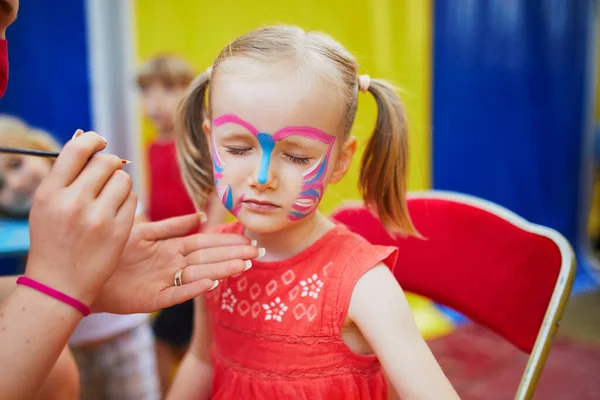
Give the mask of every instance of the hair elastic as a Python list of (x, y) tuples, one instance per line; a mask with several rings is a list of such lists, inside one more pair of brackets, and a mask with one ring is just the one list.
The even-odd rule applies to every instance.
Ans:
[(367, 74), (363, 74), (365, 75), (361, 75), (358, 77), (359, 89), (362, 92), (367, 92), (369, 89), (371, 81), (371, 77)]
[(25, 276), (19, 276), (16, 283), (27, 286), (58, 300), (73, 307), (82, 313), (84, 317), (90, 315), (90, 308), (78, 300), (52, 288), (34, 280)]

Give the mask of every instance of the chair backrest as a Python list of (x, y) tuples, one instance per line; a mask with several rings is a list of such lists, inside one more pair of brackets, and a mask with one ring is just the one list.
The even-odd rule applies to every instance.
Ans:
[[(507, 209), (481, 199), (456, 193), (431, 191), (411, 194), (408, 200), (409, 211), (417, 229), (424, 238), (406, 237), (392, 238), (384, 229), (379, 221), (362, 205), (344, 207), (333, 214), (334, 220), (342, 223), (374, 244), (393, 245), (400, 249), (395, 275), (404, 290), (425, 296), (450, 307), (496, 332), (524, 351), (531, 353), (549, 305), (556, 309), (553, 315), (561, 313), (573, 280), (573, 253), (566, 239), (554, 230), (527, 222)], [(561, 293), (555, 293), (556, 285)], [(554, 334), (551, 328), (547, 336)]]

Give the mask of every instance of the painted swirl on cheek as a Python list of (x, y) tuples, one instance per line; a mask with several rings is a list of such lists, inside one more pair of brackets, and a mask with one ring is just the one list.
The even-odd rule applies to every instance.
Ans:
[(289, 218), (292, 220), (298, 220), (304, 218), (315, 210), (320, 202), (324, 192), (323, 181), (327, 171), (328, 162), (330, 154), (335, 138), (330, 143), (326, 155), (320, 158), (308, 169), (302, 173), (303, 181), (302, 189), (293, 206), (294, 211), (290, 212)]
[(325, 175), (327, 167), (327, 163), (330, 151), (329, 149), (326, 156), (322, 157), (310, 168), (302, 174), (303, 178), (303, 185), (300, 193), (292, 207), (295, 210), (290, 212), (289, 218), (292, 220), (298, 220), (303, 218), (313, 212), (320, 202), (323, 194), (323, 179)]
[(219, 181), (223, 178), (224, 165), (225, 165), (220, 158), (218, 153), (217, 150), (215, 141), (213, 136), (212, 145), (212, 150), (213, 168), (214, 180), (214, 184), (217, 185)]
[(227, 185), (217, 185), (217, 194), (222, 203), (228, 211), (232, 213), (235, 216), (237, 216), (240, 210), (242, 203), (244, 199), (244, 195), (243, 194), (237, 199), (235, 204), (233, 200), (233, 195), (231, 187), (228, 183)]

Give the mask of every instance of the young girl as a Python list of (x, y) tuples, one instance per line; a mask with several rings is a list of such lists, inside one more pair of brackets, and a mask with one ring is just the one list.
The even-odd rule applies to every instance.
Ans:
[(219, 230), (226, 232), (243, 232), (265, 249), (263, 258), (241, 275), (224, 280), (213, 292), (197, 300), (193, 341), (169, 396), (173, 399), (385, 399), (388, 395), (387, 377), (394, 391), (403, 399), (451, 399), (458, 398), (419, 333), (404, 295), (391, 271), (398, 255), (395, 248), (372, 245), (321, 214), (317, 208), (327, 186), (341, 180), (350, 166), (357, 145), (350, 133), (356, 111), (359, 92), (371, 92), (379, 108), (376, 126), (365, 151), (360, 174), (360, 186), (364, 199), (392, 233), (416, 234), (405, 205), (407, 164), (407, 131), (403, 106), (392, 86), (385, 81), (358, 75), (358, 64), (348, 51), (328, 36), (287, 26), (260, 28), (233, 41), (222, 51), (210, 69), (195, 80), (182, 104), (180, 113), (186, 132), (177, 139), (184, 180), (198, 208), (213, 188), (238, 221)]

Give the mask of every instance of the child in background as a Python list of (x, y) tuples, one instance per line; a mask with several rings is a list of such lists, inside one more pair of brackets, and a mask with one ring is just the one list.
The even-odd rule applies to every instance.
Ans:
[[(119, 315), (104, 313), (96, 313), (82, 319), (69, 341), (79, 368), (79, 377), (81, 384), (81, 399), (159, 399), (160, 395), (156, 369), (153, 337), (148, 314)], [(51, 168), (55, 159), (11, 154), (0, 154), (0, 211), (6, 216), (14, 218), (26, 218), (32, 203), (34, 193)], [(60, 147), (49, 134), (32, 128), (16, 118), (5, 116), (0, 118), (0, 146), (25, 148), (48, 151), (58, 151)], [(68, 366), (70, 361), (77, 377), (77, 368), (71, 356), (66, 349), (59, 365)], [(49, 390), (46, 385), (41, 389), (47, 393), (63, 393), (69, 386), (64, 381), (59, 390)], [(73, 398), (71, 395), (57, 398)]]
[[(196, 204), (201, 207), (208, 193), (216, 190), (225, 207), (239, 220), (217, 231), (242, 233), (259, 243), (263, 257), (244, 273), (226, 279), (210, 293), (197, 299), (194, 338), (168, 397), (172, 399), (387, 399), (388, 389), (405, 399), (454, 399), (458, 397), (418, 331), (406, 299), (391, 270), (398, 256), (396, 248), (373, 245), (320, 213), (317, 207), (328, 185), (339, 182), (349, 169), (358, 143), (350, 134), (360, 92), (370, 93), (377, 103), (378, 117), (362, 161), (359, 184), (364, 199), (391, 233), (416, 234), (406, 207), (408, 135), (403, 106), (393, 87), (386, 81), (358, 75), (358, 62), (344, 47), (326, 35), (287, 26), (260, 28), (234, 40), (223, 49), (209, 70), (194, 80), (180, 108), (183, 128), (177, 140), (184, 180)], [(207, 111), (204, 102), (209, 95)]]
[[(184, 93), (194, 76), (194, 71), (185, 61), (178, 57), (166, 55), (160, 55), (146, 61), (140, 68), (137, 78), (137, 83), (141, 93), (141, 103), (144, 114), (152, 123), (156, 131), (156, 139), (150, 145), (148, 157), (150, 186), (148, 216), (150, 220), (155, 221), (196, 212), (195, 208), (182, 182), (177, 161), (174, 139), (174, 112)], [(175, 368), (179, 363), (184, 355), (190, 340), (193, 327), (193, 302), (189, 301), (161, 311), (154, 324), (154, 331), (156, 339), (156, 351), (162, 390), (167, 391)], [(203, 229), (214, 227), (223, 221), (225, 213), (220, 206), (202, 210), (207, 213), (208, 221), (203, 225)]]
[[(32, 157), (15, 154), (0, 154), (0, 216), (12, 218), (28, 218), (29, 211), (32, 205), (33, 195), (39, 185), (49, 172), (54, 162), (53, 158)], [(31, 129), (19, 119), (8, 116), (0, 116), (0, 146), (11, 147), (18, 147), (46, 151), (55, 151), (59, 147), (55, 140), (45, 132)]]

